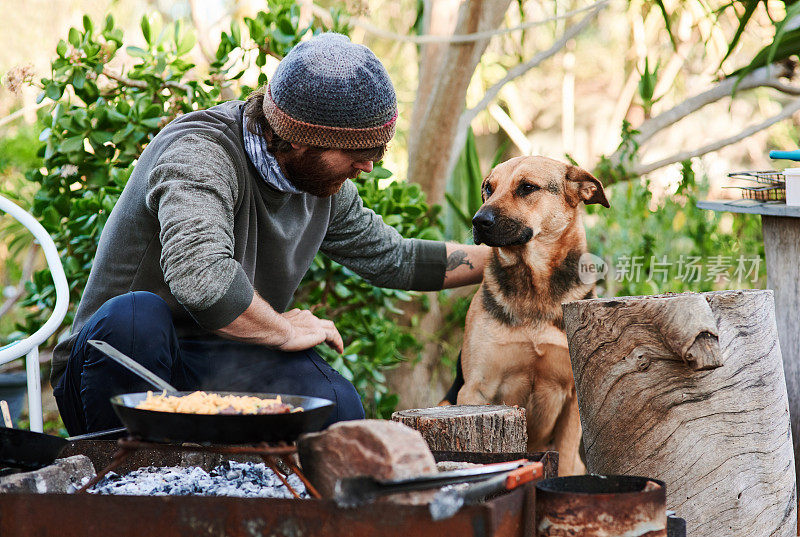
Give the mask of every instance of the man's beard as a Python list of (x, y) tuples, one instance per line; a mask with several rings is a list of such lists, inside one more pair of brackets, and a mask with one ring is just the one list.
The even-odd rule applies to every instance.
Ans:
[(298, 189), (318, 197), (329, 197), (338, 192), (343, 184), (352, 175), (348, 174), (335, 175), (321, 157), (324, 150), (310, 148), (300, 155), (288, 154), (283, 164), (287, 173), (287, 179)]

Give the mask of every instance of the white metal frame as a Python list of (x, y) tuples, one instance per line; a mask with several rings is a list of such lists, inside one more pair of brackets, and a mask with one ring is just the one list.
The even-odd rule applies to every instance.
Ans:
[(26, 356), (26, 365), (30, 427), (32, 431), (43, 432), (43, 420), (38, 346), (48, 339), (59, 327), (67, 312), (69, 301), (69, 290), (62, 264), (55, 245), (48, 233), (34, 217), (6, 198), (0, 195), (0, 211), (6, 212), (21, 223), (32, 232), (44, 251), (45, 257), (53, 278), (56, 292), (56, 303), (52, 314), (43, 326), (29, 337), (0, 349), (0, 366), (22, 356)]

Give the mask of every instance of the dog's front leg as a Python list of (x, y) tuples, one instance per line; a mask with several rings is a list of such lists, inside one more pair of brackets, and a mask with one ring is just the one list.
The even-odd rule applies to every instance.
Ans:
[[(491, 343), (496, 340), (489, 335), (485, 329), (480, 331), (473, 329), (466, 335), (461, 355), (464, 384), (457, 396), (457, 405), (477, 405), (492, 404), (496, 402), (504, 379), (503, 371), (499, 368), (497, 361), (489, 358), (495, 355), (495, 349)], [(469, 313), (473, 312), (472, 306)], [(480, 332), (480, 337), (475, 333)], [(474, 327), (476, 323), (471, 323)]]
[(481, 405), (494, 403), (500, 387), (500, 382), (497, 381), (497, 377), (494, 378), (476, 374), (474, 379), (466, 380), (464, 385), (459, 392), (457, 398), (458, 405)]
[(580, 458), (579, 450), (582, 431), (581, 427), (576, 394), (573, 387), (571, 395), (565, 402), (563, 410), (555, 425), (554, 434), (554, 442), (559, 455), (559, 476), (580, 475), (585, 474), (585, 467)]

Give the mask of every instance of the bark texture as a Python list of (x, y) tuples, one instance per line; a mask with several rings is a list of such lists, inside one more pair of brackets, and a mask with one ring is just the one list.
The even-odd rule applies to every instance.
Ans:
[(800, 472), (797, 467), (800, 450), (800, 266), (800, 218), (780, 217), (762, 215), (762, 230), (764, 239), (768, 287), (775, 292), (776, 319), (788, 395), (794, 451), (796, 481), (800, 480)]
[(796, 535), (797, 507), (792, 442), (785, 382), (777, 334), (772, 291), (753, 290), (577, 301), (564, 305), (564, 318), (584, 434), (587, 468), (590, 473), (639, 475), (661, 479), (667, 484), (667, 506), (687, 520), (687, 534), (697, 537), (728, 535), (767, 536)]
[(525, 452), (527, 444), (525, 409), (499, 405), (455, 405), (438, 407), (406, 410), (395, 412), (391, 418), (420, 432), (432, 451), (443, 451), (490, 452), (494, 453)]

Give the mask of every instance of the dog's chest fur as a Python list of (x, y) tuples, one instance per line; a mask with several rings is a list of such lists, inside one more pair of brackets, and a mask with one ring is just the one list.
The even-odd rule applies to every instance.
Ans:
[(480, 299), (486, 312), (497, 321), (508, 328), (523, 327), (530, 329), (542, 324), (551, 324), (563, 330), (563, 323), (561, 303), (594, 296), (594, 285), (580, 282), (578, 270), (579, 257), (583, 254), (582, 249), (571, 249), (555, 259), (547, 259), (541, 256), (527, 254), (526, 259), (520, 259), (526, 252), (509, 254), (500, 249), (495, 248), (485, 270), (483, 284), (480, 291)]

